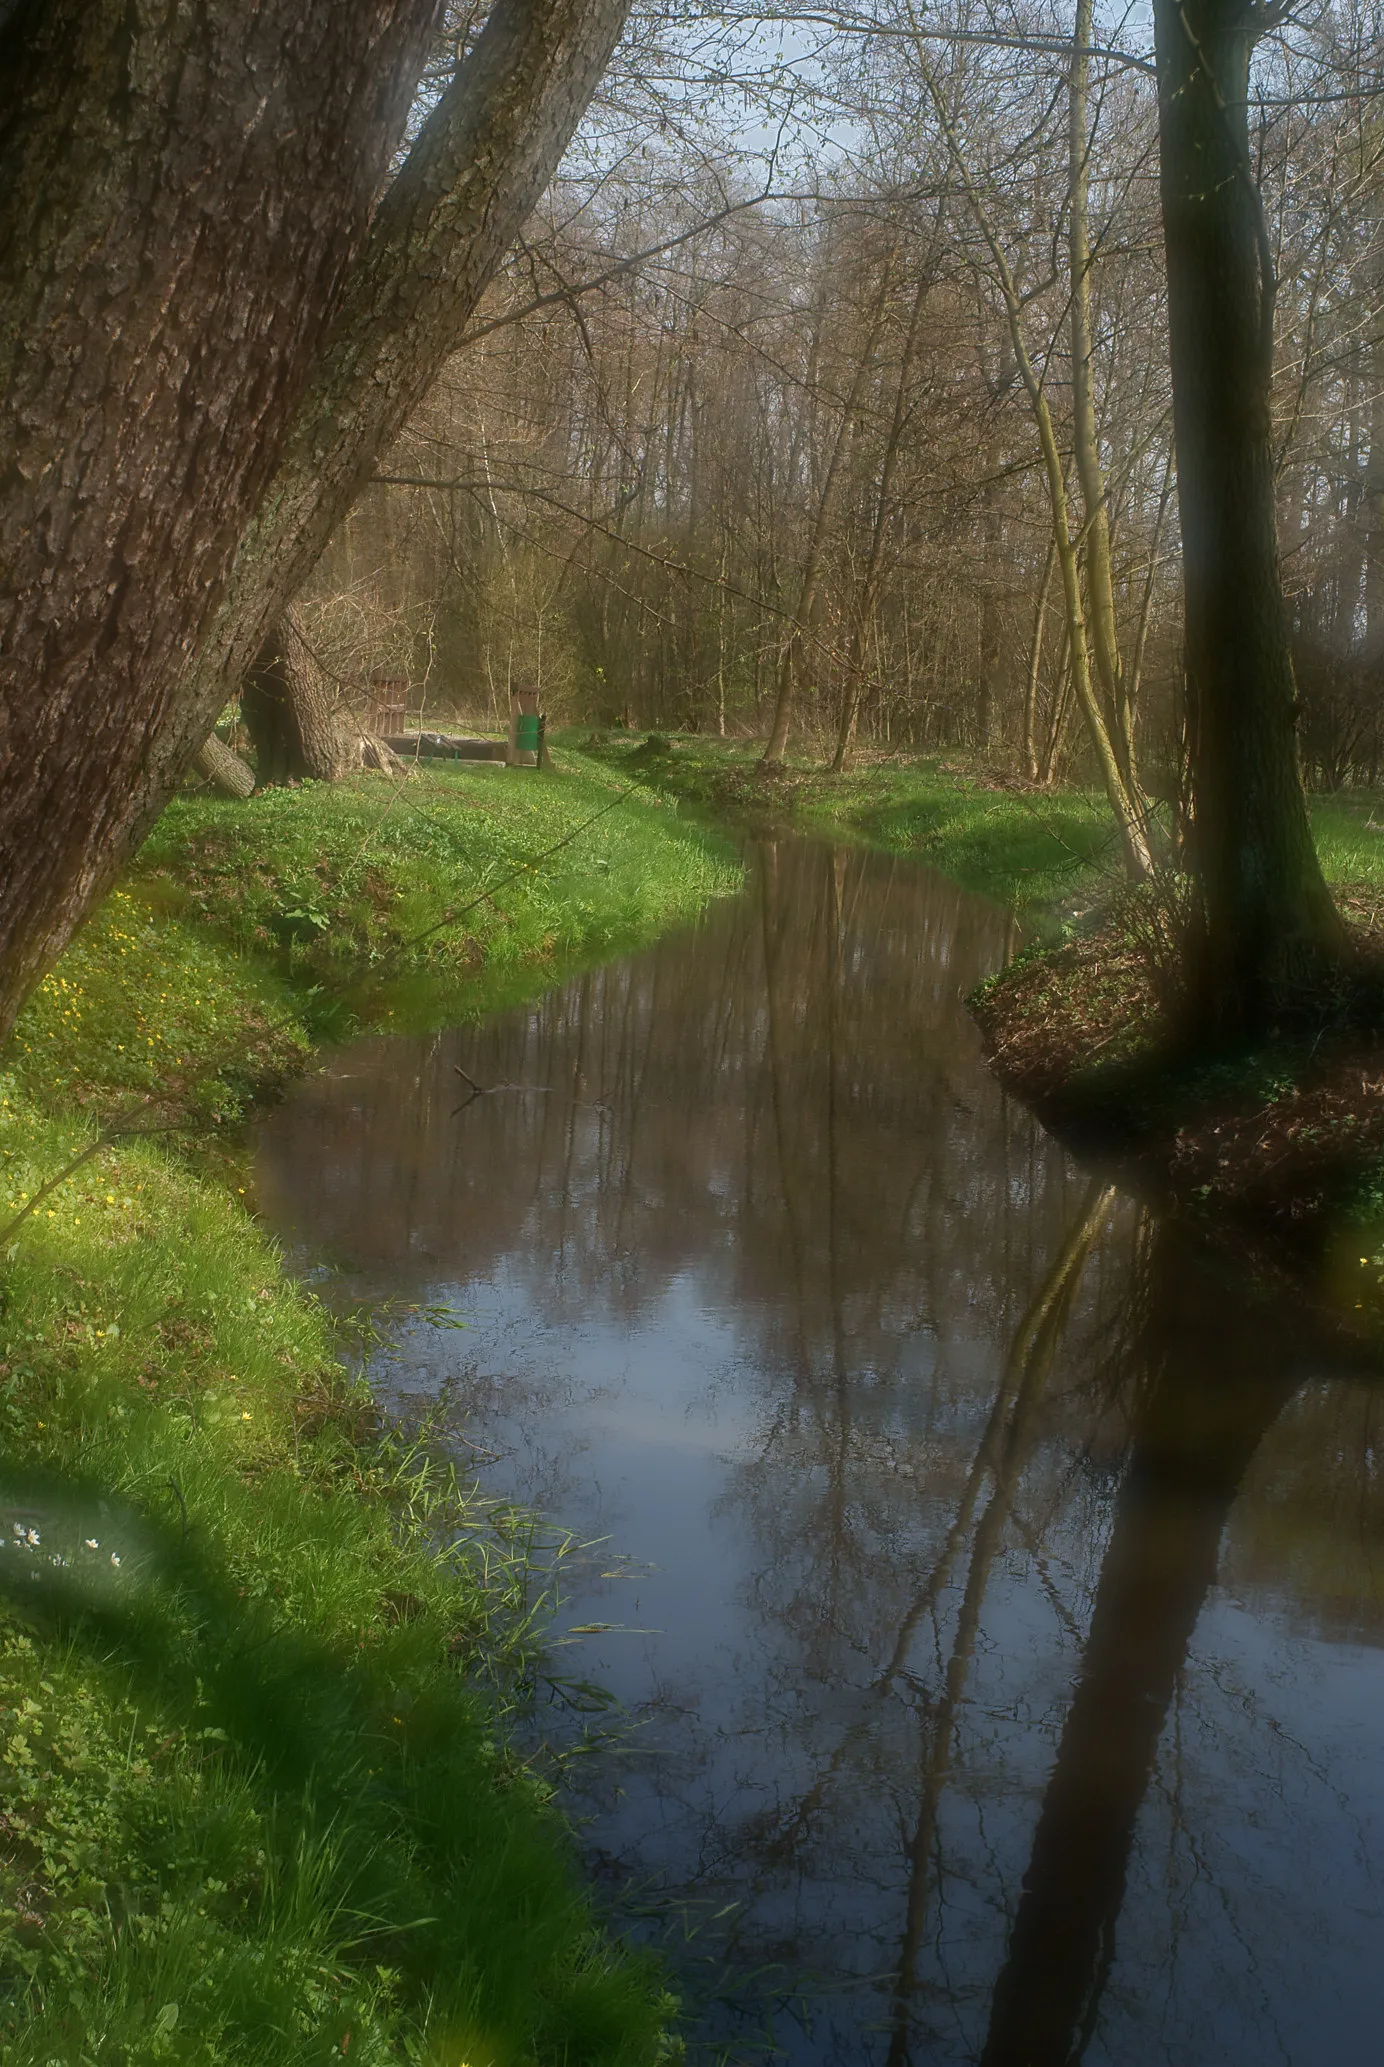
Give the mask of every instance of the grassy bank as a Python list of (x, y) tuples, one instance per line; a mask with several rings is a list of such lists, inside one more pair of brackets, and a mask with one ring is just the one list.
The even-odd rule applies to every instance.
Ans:
[[(727, 852), (648, 803), (622, 804), (546, 861), (538, 858), (612, 800), (599, 774), (527, 780), (487, 768), (423, 778), (392, 804), (387, 783), (269, 795), (241, 805), (180, 799), (132, 873), (32, 1001), (0, 1062), (0, 1764), (1, 2052), (18, 2067), (158, 2061), (464, 2067), (632, 2067), (664, 2057), (668, 2006), (654, 1974), (597, 1929), (545, 1782), (506, 1748), (505, 1715), (532, 1692), (542, 1631), (520, 1520), (485, 1511), (427, 1452), (378, 1427), (367, 1398), (343, 1376), (333, 1327), (246, 1212), (231, 1153), (209, 1160), (206, 1144), (348, 1011), (476, 1010), (540, 987), (569, 961), (636, 940), (735, 882)], [(171, 1131), (110, 1139), (17, 1226), (9, 1224), (111, 1119)]]
[[(1099, 791), (1069, 788), (1047, 791), (1005, 780), (967, 755), (875, 757), (838, 776), (807, 760), (790, 756), (782, 772), (761, 770), (762, 741), (724, 741), (687, 736), (626, 739), (573, 732), (570, 740), (615, 775), (719, 817), (777, 823), (915, 855), (961, 885), (1023, 914), (1049, 935), (1119, 894), (1121, 880), (1109, 809)], [(1311, 799), (1313, 824), (1327, 877), (1361, 916), (1384, 905), (1384, 800), (1371, 792)]]
[[(1172, 941), (1156, 898), (1127, 896), (1116, 864), (1108, 810), (1099, 795), (1081, 791), (1039, 792), (1004, 780), (961, 756), (876, 759), (838, 777), (801, 761), (769, 775), (759, 767), (760, 743), (609, 737), (586, 745), (613, 772), (709, 813), (847, 837), (918, 856), (963, 886), (1006, 904), (1023, 915), (1038, 945), (973, 1001), (997, 1074), (1060, 1130), (1181, 1207), (1236, 1217), (1326, 1257), (1347, 1255), (1346, 1303), (1354, 1308), (1362, 1245), (1374, 1284), (1376, 1256), (1384, 1257), (1384, 1061), (1373, 1027), (1325, 1024), (1309, 1038), (1207, 1065), (1169, 1061), (1169, 1027), (1177, 1018)], [(1361, 940), (1376, 950), (1384, 940), (1384, 801), (1371, 792), (1311, 798), (1313, 825), (1325, 873)]]
[(306, 1059), (315, 1041), (360, 1023), (418, 1026), (467, 1019), (527, 997), (583, 963), (634, 946), (739, 885), (740, 867), (730, 847), (593, 766), (544, 777), (482, 764), (421, 773), (401, 789), (376, 778), (268, 792), (242, 803), (193, 792), (171, 803), (135, 866), (28, 1005), (3, 1061), (24, 1088), (56, 1111), (73, 1102), (106, 1113), (148, 1096), (158, 1109), (216, 1121)]
[(1115, 884), (1117, 864), (1109, 813), (1099, 795), (1078, 790), (1045, 792), (1008, 784), (961, 756), (869, 758), (839, 776), (791, 755), (782, 770), (762, 770), (762, 742), (685, 737), (630, 740), (573, 733), (570, 740), (621, 779), (636, 782), (715, 817), (761, 825), (775, 824), (915, 855), (963, 886), (1046, 923), (1085, 909)]

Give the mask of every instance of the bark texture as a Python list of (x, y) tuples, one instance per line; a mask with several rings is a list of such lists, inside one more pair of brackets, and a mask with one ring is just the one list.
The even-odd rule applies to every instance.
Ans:
[(405, 774), (404, 763), (385, 741), (369, 731), (319, 660), (293, 614), (288, 612), (267, 640), (242, 684), (242, 713), (255, 748), (257, 784), (262, 787), (300, 780), (334, 781), (363, 768)]
[(0, 1033), (180, 774), (208, 726), (172, 755), (190, 662), (214, 616), (237, 541), (264, 489), (368, 222), (435, 27), (438, 0), (180, 0), (160, 8), (119, 0), (25, 0), (0, 27), (0, 549)]
[(613, 48), (628, 0), (503, 0), (370, 220), (436, 20), (437, 0), (178, 0), (157, 14), (113, 0), (25, 0), (0, 29), (0, 280), (5, 302), (0, 384), (13, 399), (0, 434), (0, 540), (7, 576), (0, 607), (0, 1032), (148, 827), (388, 441), (424, 391), (556, 164)]
[(320, 557), (333, 528), (349, 508), (449, 355), (505, 252), (548, 183), (607, 64), (628, 10), (629, 0), (497, 0), (483, 36), (427, 122), (384, 200), (272, 479), (236, 554), (230, 583), (190, 683), (183, 725), (189, 739), (230, 694)]
[(243, 800), (252, 794), (255, 787), (255, 773), (242, 758), (212, 732), (194, 757), (193, 766), (221, 795)]
[(1246, 101), (1254, 12), (1240, 0), (1155, 0), (1162, 196), (1167, 261), (1175, 442), (1183, 541), (1188, 712), (1194, 806), (1193, 857), (1201, 894), (1195, 977), (1196, 1033), (1218, 1041), (1251, 1039), (1309, 1004), (1343, 950), (1343, 933), (1316, 857), (1298, 763), (1295, 689), (1277, 552), (1270, 408), (1274, 276), (1247, 144)]

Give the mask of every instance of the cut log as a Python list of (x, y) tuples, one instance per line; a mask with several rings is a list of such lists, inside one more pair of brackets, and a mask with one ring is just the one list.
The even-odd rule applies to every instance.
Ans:
[(507, 749), (504, 741), (471, 736), (424, 732), (413, 734), (392, 734), (382, 742), (407, 763), (423, 759), (452, 759), (505, 762)]
[(213, 732), (194, 756), (193, 766), (221, 795), (242, 800), (251, 796), (255, 786), (255, 775), (249, 765)]

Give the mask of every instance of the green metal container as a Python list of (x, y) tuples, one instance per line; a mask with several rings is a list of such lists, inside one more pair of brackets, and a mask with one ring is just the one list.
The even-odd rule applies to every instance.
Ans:
[(515, 727), (515, 743), (516, 751), (536, 754), (540, 751), (541, 731), (541, 717), (537, 714), (520, 713), (516, 716)]

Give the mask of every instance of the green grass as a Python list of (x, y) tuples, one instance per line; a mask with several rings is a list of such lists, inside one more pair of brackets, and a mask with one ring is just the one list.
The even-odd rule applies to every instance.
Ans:
[[(867, 842), (886, 851), (915, 854), (956, 882), (1039, 921), (1066, 918), (1103, 902), (1122, 888), (1112, 818), (1103, 797), (1094, 789), (1005, 787), (960, 750), (944, 756), (875, 758), (839, 776), (822, 770), (818, 763), (790, 756), (783, 773), (766, 777), (758, 769), (763, 742), (710, 740), (693, 734), (668, 737), (660, 744), (572, 733), (588, 742), (587, 753), (617, 775), (714, 815), (784, 823), (805, 831)], [(1325, 874), (1334, 887), (1384, 897), (1384, 800), (1372, 792), (1311, 797), (1309, 807)]]
[(141, 857), (138, 875), (245, 953), (283, 958), (297, 983), (318, 982), (372, 1013), (407, 1002), (409, 1020), (475, 1014), (530, 993), (557, 969), (630, 947), (740, 885), (740, 865), (726, 841), (685, 823), (644, 790), (625, 800), (607, 770), (575, 762), (567, 773), (541, 774), (489, 765), (442, 765), (397, 788), (376, 779), (267, 792), (244, 803), (188, 795), (169, 808)]
[[(616, 795), (599, 769), (545, 778), (477, 768), (420, 778), (399, 798), (380, 780), (224, 803), (188, 796), (173, 805), (135, 868), (30, 1001), (0, 1065), (0, 1499), (0, 2056), (15, 2067), (130, 2067), (152, 2061), (300, 2067), (344, 2059), (372, 2067), (639, 2067), (668, 2057), (670, 2004), (652, 1967), (614, 1946), (597, 1925), (547, 1782), (511, 1750), (507, 1724), (538, 1684), (552, 1546), (531, 1561), (533, 1522), (487, 1509), (420, 1443), (379, 1427), (367, 1397), (343, 1377), (334, 1323), (288, 1276), (234, 1189), (234, 1157), (198, 1154), (256, 1092), (305, 1060), (342, 1010), (473, 1012), (540, 989), (576, 961), (643, 939), (740, 880), (732, 849), (649, 798), (623, 802), (557, 855), (540, 857)], [(11, 1223), (111, 1118), (178, 1131), (109, 1141), (17, 1226)], [(459, 926), (436, 922), (492, 887)]]
[[(147, 1097), (157, 1119), (182, 1115), (219, 1125), (241, 1113), (250, 1097), (305, 1061), (316, 1043), (362, 1021), (416, 1027), (466, 1019), (524, 999), (583, 963), (638, 944), (739, 886), (741, 869), (732, 847), (641, 791), (624, 801), (608, 772), (582, 763), (578, 773), (543, 776), (482, 765), (414, 777), (401, 792), (378, 778), (268, 792), (242, 803), (189, 793), (171, 804), (131, 873), (85, 928), (27, 1005), (4, 1060), (22, 1087), (55, 1111), (75, 1104), (107, 1115), (133, 1113)], [(575, 832), (571, 844), (543, 859), (544, 851)], [(473, 904), (454, 925), (446, 915)]]
[[(342, 1378), (323, 1310), (283, 1276), (274, 1251), (233, 1198), (144, 1142), (106, 1148), (7, 1244), (0, 1332), (0, 1773), (6, 1842), (0, 1872), (0, 2051), (11, 2066), (157, 2061), (261, 2063), (424, 2061), (605, 2067), (656, 2060), (665, 2005), (652, 1974), (601, 1940), (542, 1783), (506, 1750), (501, 1721), (536, 1669), (524, 1539), (465, 1496), (425, 1452), (374, 1432), (367, 1404)], [(23, 1201), (91, 1126), (39, 1114), (9, 1080), (0, 1091), (0, 1212)]]
[(590, 749), (612, 772), (716, 815), (788, 824), (806, 832), (866, 842), (887, 851), (915, 854), (966, 888), (1031, 915), (1083, 906), (1116, 886), (1117, 858), (1108, 811), (1098, 794), (1075, 790), (1043, 792), (998, 787), (983, 771), (965, 766), (961, 756), (873, 760), (837, 777), (791, 755), (782, 773), (766, 777), (759, 772), (759, 742), (723, 742), (688, 736), (669, 740), (667, 752), (610, 739)]
[(237, 953), (151, 896), (151, 885), (135, 879), (114, 891), (29, 1000), (5, 1056), (16, 1082), (54, 1111), (71, 1106), (102, 1111), (136, 1110), (142, 1097), (155, 1102), (159, 1116), (184, 1111), (197, 1122), (218, 1124), (236, 1116), (255, 1089), (305, 1062), (311, 1051), (308, 1002), (289, 979), (264, 959)]
[(1335, 886), (1353, 886), (1384, 893), (1384, 798), (1367, 791), (1313, 796), (1309, 801), (1318, 850), (1327, 879)]

